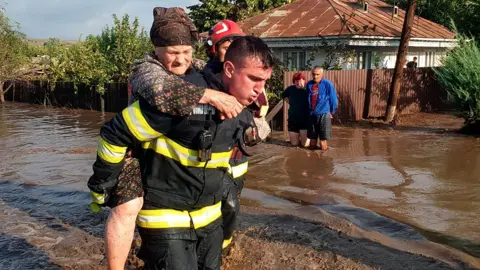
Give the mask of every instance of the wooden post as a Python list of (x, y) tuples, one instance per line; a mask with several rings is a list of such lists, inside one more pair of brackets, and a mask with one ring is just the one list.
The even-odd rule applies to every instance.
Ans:
[(369, 116), (369, 112), (371, 101), (372, 90), (373, 84), (373, 76), (374, 70), (372, 69), (368, 69), (366, 75), (367, 73), (367, 79), (365, 91), (365, 95), (363, 112), (362, 117), (363, 119), (367, 119)]
[(104, 95), (100, 95), (101, 109), (102, 114), (106, 113), (105, 112), (105, 102)]
[(285, 100), (283, 100), (283, 125), (284, 137), (286, 141), (289, 141), (288, 130), (288, 113), (289, 105), (287, 101)]
[(409, 0), (409, 5), (406, 13), (402, 31), (400, 43), (395, 66), (394, 73), (390, 90), (385, 119), (386, 122), (390, 122), (394, 119), (396, 112), (396, 107), (399, 99), (401, 82), (403, 75), (404, 68), (403, 67), (405, 59), (407, 55), (408, 49), (408, 44), (410, 39), (417, 1), (418, 0)]
[(0, 81), (0, 104), (5, 103), (4, 91), (3, 90), (4, 82)]

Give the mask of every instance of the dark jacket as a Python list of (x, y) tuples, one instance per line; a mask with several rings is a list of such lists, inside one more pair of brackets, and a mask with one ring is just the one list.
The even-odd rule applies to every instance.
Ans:
[[(160, 112), (141, 98), (104, 125), (101, 130), (101, 140), (98, 151), (97, 159), (94, 165), (94, 175), (89, 179), (88, 186), (93, 192), (99, 194), (107, 194), (109, 189), (115, 185), (117, 177), (122, 167), (122, 163), (126, 150), (140, 144), (143, 152), (139, 155), (145, 194), (143, 209), (154, 209), (161, 208), (191, 211), (220, 202), (222, 195), (222, 179), (229, 170), (230, 166), (229, 161), (234, 147), (240, 143), (243, 132), (252, 120), (251, 113), (245, 109), (236, 119), (220, 120), (213, 107), (206, 105), (198, 105), (188, 117), (173, 116)], [(219, 89), (225, 91), (223, 84), (216, 75), (209, 73), (195, 73), (184, 79), (201, 86)], [(207, 129), (213, 134), (211, 146), (211, 161), (198, 161), (199, 154), (201, 148), (199, 135)]]

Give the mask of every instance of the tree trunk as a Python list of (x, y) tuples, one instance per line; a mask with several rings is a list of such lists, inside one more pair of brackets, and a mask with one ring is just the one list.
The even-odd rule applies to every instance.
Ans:
[(103, 95), (100, 95), (101, 109), (102, 114), (106, 113), (105, 112), (105, 100)]
[(396, 109), (400, 93), (401, 80), (402, 80), (404, 68), (403, 67), (408, 51), (408, 44), (410, 39), (417, 1), (418, 0), (410, 0), (403, 26), (401, 37), (400, 44), (397, 56), (396, 63), (388, 100), (385, 121), (389, 122), (393, 121), (397, 110)]
[(4, 82), (2, 81), (0, 81), (0, 104), (5, 103), (4, 91), (3, 90)]
[[(286, 141), (289, 141), (288, 124), (288, 115), (289, 103), (285, 100), (283, 100), (283, 127), (284, 137)], [(280, 102), (282, 102), (281, 100)]]

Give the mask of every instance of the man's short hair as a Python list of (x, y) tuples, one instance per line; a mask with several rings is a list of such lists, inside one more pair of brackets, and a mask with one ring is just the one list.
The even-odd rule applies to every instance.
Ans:
[(262, 64), (264, 68), (272, 68), (274, 65), (274, 59), (271, 51), (265, 42), (261, 39), (256, 37), (250, 36), (244, 36), (242, 37), (236, 37), (231, 44), (228, 49), (225, 55), (225, 62), (229, 61), (236, 64), (240, 64), (244, 59), (250, 57), (254, 58), (259, 59)]
[(324, 72), (324, 68), (321, 66), (317, 65), (313, 67), (312, 71), (316, 70), (317, 69), (321, 71), (323, 74)]

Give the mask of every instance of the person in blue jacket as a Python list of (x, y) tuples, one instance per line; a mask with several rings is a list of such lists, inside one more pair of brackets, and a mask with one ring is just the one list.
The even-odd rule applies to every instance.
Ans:
[(308, 82), (306, 86), (308, 93), (309, 111), (310, 109), (309, 126), (307, 132), (307, 136), (310, 140), (310, 148), (316, 148), (318, 138), (320, 138), (320, 146), (323, 152), (328, 149), (327, 140), (331, 139), (332, 131), (332, 119), (338, 106), (338, 100), (334, 85), (329, 81), (323, 77), (324, 73), (324, 69), (319, 66), (315, 66), (312, 70), (312, 75), (313, 79)]

